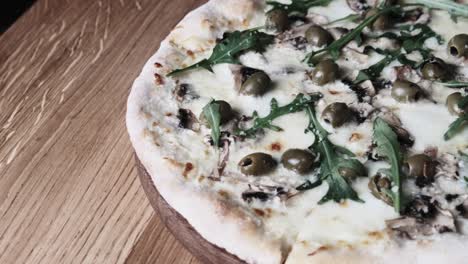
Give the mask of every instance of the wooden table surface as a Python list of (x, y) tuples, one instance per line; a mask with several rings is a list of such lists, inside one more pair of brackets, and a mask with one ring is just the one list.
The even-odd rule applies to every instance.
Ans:
[(159, 43), (185, 14), (201, 4), (203, 0), (39, 0), (9, 30), (0, 36), (0, 263), (198, 263), (165, 229), (152, 209), (141, 187), (134, 164), (132, 149), (125, 127), (126, 100), (132, 83), (147, 59), (157, 50)]

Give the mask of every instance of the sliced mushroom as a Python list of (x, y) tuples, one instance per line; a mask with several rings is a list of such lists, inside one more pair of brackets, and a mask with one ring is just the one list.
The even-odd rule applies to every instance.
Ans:
[(288, 191), (284, 188), (279, 186), (271, 186), (257, 185), (253, 185), (249, 184), (249, 189), (243, 192), (242, 194), (242, 198), (245, 202), (250, 203), (254, 201), (256, 199), (262, 202), (265, 202), (275, 197), (279, 197), (281, 200), (286, 199), (288, 195)]

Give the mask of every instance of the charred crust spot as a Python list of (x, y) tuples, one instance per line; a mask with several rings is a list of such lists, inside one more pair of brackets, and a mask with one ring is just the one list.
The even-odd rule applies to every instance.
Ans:
[(160, 74), (156, 73), (154, 74), (155, 80), (156, 85), (162, 85), (164, 84), (164, 80), (162, 76)]
[(189, 163), (186, 163), (184, 168), (183, 175), (186, 179), (187, 178), (189, 173), (194, 169), (194, 165), (192, 163), (188, 162)]
[(265, 215), (265, 212), (263, 210), (255, 208), (256, 209), (253, 209), (256, 215), (262, 217), (266, 216)]
[(340, 94), (340, 92), (332, 90), (329, 90), (329, 93), (332, 95), (336, 95)]
[(320, 247), (316, 250), (308, 254), (308, 256), (313, 256), (318, 253), (322, 251), (325, 251), (330, 249), (329, 246), (322, 246)]
[(353, 142), (361, 140), (364, 137), (359, 133), (352, 133), (351, 137), (349, 139), (350, 142)]
[(221, 197), (225, 199), (229, 199), (230, 197), (229, 193), (223, 190), (219, 190), (221, 191), (218, 191), (218, 193)]
[(163, 66), (161, 63), (157, 62), (154, 63), (155, 68), (162, 68)]
[(280, 143), (276, 142), (274, 143), (273, 143), (270, 145), (270, 149), (273, 151), (281, 151), (282, 147)]
[(186, 54), (191, 57), (193, 58), (194, 56), (194, 52), (190, 50), (187, 50)]
[(255, 199), (257, 199), (263, 202), (268, 200), (270, 197), (270, 195), (264, 192), (246, 192), (242, 193), (242, 198), (245, 202), (250, 203)]
[(169, 112), (165, 114), (165, 116), (170, 117), (174, 116), (172, 115), (174, 114)]

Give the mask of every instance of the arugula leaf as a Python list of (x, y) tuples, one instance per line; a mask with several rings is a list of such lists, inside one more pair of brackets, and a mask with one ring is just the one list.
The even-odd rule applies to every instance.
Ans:
[(274, 1), (267, 1), (267, 4), (273, 6), (272, 10), (279, 9), (286, 11), (290, 14), (295, 14), (293, 13), (304, 15), (306, 15), (308, 11), (311, 7), (318, 6), (327, 6), (330, 2), (331, 4), (332, 0), (292, 0), (290, 4), (284, 4)]
[(444, 138), (445, 140), (449, 140), (453, 138), (457, 133), (461, 131), (463, 127), (468, 124), (468, 113), (465, 113), (457, 119), (457, 120), (450, 124), (448, 131), (444, 134)]
[(461, 88), (468, 87), (468, 82), (451, 81), (449, 82), (447, 82), (443, 83), (439, 82), (437, 83), (445, 86), (449, 88)]
[(220, 126), (221, 121), (220, 108), (220, 104), (213, 100), (205, 106), (202, 111), (207, 121), (210, 125), (211, 129), (211, 136), (214, 143), (217, 148), (219, 145), (220, 133), (221, 135)]
[[(371, 36), (371, 38), (379, 38), (383, 37), (397, 40), (402, 43), (402, 49), (394, 50), (383, 50), (367, 46), (364, 50), (365, 52), (372, 50), (380, 54), (385, 55), (383, 59), (366, 69), (361, 70), (353, 83), (358, 84), (367, 80), (374, 80), (379, 77), (384, 68), (397, 59), (402, 65), (409, 65), (414, 68), (416, 68), (420, 66), (422, 62), (418, 63), (407, 58), (405, 54), (401, 53), (403, 48), (407, 54), (416, 51), (420, 52), (424, 59), (429, 58), (431, 50), (425, 47), (424, 43), (428, 38), (436, 37), (440, 44), (442, 40), (441, 36), (436, 33), (429, 27), (423, 24), (415, 24), (417, 25), (400, 26), (400, 35), (391, 32), (387, 32), (378, 36)], [(418, 29), (419, 33), (415, 35), (411, 34)]]
[(331, 25), (339, 22), (348, 21), (352, 21), (352, 22), (356, 21), (361, 18), (361, 15), (355, 14), (352, 14), (348, 15), (342, 18), (338, 19), (337, 19), (326, 24), (327, 25)]
[(236, 131), (236, 135), (247, 137), (255, 137), (255, 134), (261, 129), (269, 129), (275, 131), (282, 131), (282, 128), (272, 124), (272, 121), (279, 117), (284, 115), (301, 111), (305, 108), (310, 104), (320, 99), (322, 96), (318, 94), (305, 95), (303, 94), (298, 94), (294, 100), (290, 103), (286, 105), (279, 107), (277, 101), (273, 98), (270, 103), (271, 108), (270, 112), (267, 116), (262, 118), (258, 116), (257, 112), (254, 112), (253, 115), (254, 119), (252, 127), (244, 130), (240, 130)]
[(255, 29), (251, 30), (241, 31), (235, 31), (224, 35), (222, 40), (215, 46), (211, 55), (208, 59), (204, 59), (197, 63), (182, 69), (175, 70), (167, 75), (170, 76), (193, 69), (202, 68), (212, 71), (212, 66), (223, 63), (240, 64), (238, 57), (242, 52), (253, 50), (260, 51), (273, 42), (274, 36), (261, 32)]
[(384, 14), (392, 12), (397, 12), (399, 9), (399, 7), (393, 6), (389, 6), (379, 10), (375, 15), (369, 17), (364, 20), (355, 28), (346, 34), (341, 38), (334, 41), (326, 47), (317, 51), (314, 51), (306, 55), (306, 58), (303, 60), (310, 64), (314, 64), (317, 56), (325, 54), (330, 54), (332, 58), (336, 60), (339, 56), (343, 47), (353, 40), (360, 37), (361, 32), (368, 26), (376, 21), (378, 17)]
[(391, 167), (389, 172), (391, 177), (392, 183), (392, 187), (390, 191), (389, 189), (389, 194), (392, 198), (395, 210), (399, 213), (401, 210), (402, 191), (401, 180), (402, 176), (401, 170), (402, 160), (400, 148), (396, 134), (390, 126), (381, 118), (377, 118), (374, 122), (374, 128), (373, 139), (377, 146), (377, 151), (380, 156), (385, 157), (390, 161)]
[[(351, 159), (336, 149), (340, 149), (328, 140), (328, 133), (321, 125), (317, 119), (314, 107), (311, 104), (306, 107), (306, 111), (309, 117), (310, 122), (306, 131), (314, 134), (316, 138), (313, 147), (320, 155), (321, 159), (319, 179), (318, 184), (325, 180), (328, 184), (329, 188), (326, 194), (318, 203), (322, 204), (332, 200), (336, 202), (340, 202), (346, 199), (350, 199), (359, 202), (363, 202), (352, 188), (349, 183), (340, 173), (340, 169), (346, 169), (346, 168), (357, 171), (360, 171), (363, 165), (358, 161), (354, 159)], [(315, 187), (319, 185), (312, 184), (309, 186), (304, 187)]]
[(425, 6), (429, 8), (431, 8), (443, 10), (447, 11), (452, 17), (456, 17), (460, 16), (464, 17), (468, 17), (468, 5), (459, 3), (453, 1), (447, 0), (415, 0), (414, 2)]
[(399, 55), (394, 52), (388, 52), (383, 59), (366, 69), (362, 70), (359, 71), (358, 75), (354, 81), (353, 82), (354, 84), (358, 84), (367, 80), (373, 80), (379, 77), (384, 68), (394, 61), (398, 56)]
[[(424, 44), (427, 39), (434, 37), (438, 40), (439, 44), (442, 44), (443, 41), (441, 36), (436, 33), (428, 26), (424, 24), (417, 24), (415, 25), (408, 25), (400, 27), (401, 35), (398, 39), (402, 42), (402, 46), (408, 54), (414, 51), (419, 51), (425, 60), (430, 56), (430, 50), (426, 48)], [(414, 36), (412, 33), (417, 30), (420, 32)]]

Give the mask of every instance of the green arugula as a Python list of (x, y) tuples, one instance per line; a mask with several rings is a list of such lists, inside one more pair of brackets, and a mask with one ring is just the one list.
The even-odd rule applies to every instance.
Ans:
[(355, 14), (351, 14), (339, 19), (337, 19), (326, 24), (326, 25), (330, 25), (341, 22), (348, 21), (354, 22), (360, 19), (361, 17), (361, 15)]
[(449, 82), (444, 82), (446, 83), (438, 82), (438, 84), (440, 84), (449, 88), (461, 88), (468, 87), (468, 82), (451, 81)]
[(182, 69), (176, 69), (167, 75), (170, 76), (193, 69), (202, 68), (212, 71), (212, 66), (223, 63), (240, 64), (238, 57), (241, 53), (249, 50), (262, 51), (265, 47), (273, 42), (274, 36), (261, 32), (256, 29), (252, 29), (244, 31), (235, 31), (224, 35), (222, 40), (215, 46), (211, 55), (208, 59), (204, 59), (197, 63)]
[(350, 199), (359, 202), (363, 202), (352, 188), (349, 183), (340, 173), (340, 169), (350, 169), (356, 171), (360, 171), (363, 165), (358, 160), (350, 158), (349, 156), (343, 153), (342, 148), (334, 145), (328, 138), (328, 132), (322, 127), (317, 118), (313, 104), (310, 104), (305, 108), (310, 120), (306, 132), (311, 132), (316, 136), (315, 141), (311, 148), (312, 148), (319, 153), (321, 158), (320, 165), (319, 180), (314, 183), (307, 182), (296, 189), (301, 190), (307, 190), (319, 186), (322, 181), (326, 181), (329, 187), (327, 193), (318, 203), (322, 204), (332, 200), (336, 202), (342, 202), (343, 200)]
[(359, 39), (362, 32), (366, 27), (370, 25), (376, 21), (378, 17), (384, 14), (392, 12), (397, 12), (400, 8), (396, 6), (389, 6), (379, 10), (376, 14), (365, 19), (355, 28), (346, 34), (341, 38), (334, 41), (331, 44), (324, 48), (307, 54), (304, 60), (310, 64), (315, 64), (316, 62), (317, 56), (321, 55), (328, 54), (334, 59), (338, 59), (341, 53), (342, 48), (352, 41), (352, 40)]
[(211, 136), (215, 146), (218, 147), (221, 133), (220, 126), (221, 123), (220, 106), (215, 100), (213, 100), (205, 106), (202, 111), (205, 117), (211, 128)]
[[(430, 57), (431, 51), (423, 45), (427, 39), (434, 37), (441, 43), (443, 39), (429, 27), (423, 24), (415, 24), (417, 25), (400, 26), (400, 35), (391, 32), (387, 32), (378, 36), (370, 36), (370, 38), (379, 38), (383, 37), (398, 40), (402, 45), (401, 49), (393, 50), (383, 50), (369, 46), (365, 47), (364, 52), (366, 53), (371, 50), (380, 54), (385, 55), (383, 59), (366, 69), (361, 70), (353, 83), (358, 84), (367, 80), (374, 80), (378, 78), (385, 67), (387, 66), (395, 60), (397, 60), (404, 65), (409, 65), (414, 68), (418, 68), (422, 62), (416, 62), (409, 59), (402, 52), (403, 49), (408, 54), (417, 50), (425, 60)], [(418, 34), (412, 35), (415, 30), (418, 30)]]
[(468, 17), (468, 5), (459, 3), (449, 0), (414, 0), (415, 3), (423, 5), (429, 8), (444, 10), (448, 12), (454, 17)]
[(292, 0), (290, 4), (284, 4), (274, 1), (267, 1), (268, 5), (272, 6), (272, 10), (279, 9), (286, 11), (290, 14), (295, 14), (306, 15), (311, 7), (318, 6), (326, 6), (334, 0)]
[(402, 177), (401, 172), (402, 160), (400, 148), (396, 133), (393, 130), (383, 119), (377, 118), (374, 122), (374, 128), (373, 139), (377, 147), (377, 151), (380, 156), (385, 157), (390, 161), (391, 167), (389, 171), (390, 177), (391, 175), (392, 187), (388, 193), (392, 198), (394, 206), (396, 212), (401, 212), (402, 188), (401, 179)]
[(378, 78), (385, 67), (387, 66), (400, 56), (400, 51), (399, 50), (395, 51), (383, 50), (371, 48), (375, 51), (381, 54), (382, 54), (386, 56), (381, 60), (375, 64), (366, 69), (360, 70), (357, 77), (356, 78), (353, 82), (354, 84), (358, 84), (367, 80), (374, 80)]
[[(444, 138), (445, 140), (449, 140), (451, 139), (463, 129), (468, 123), (468, 113), (466, 113), (457, 118), (457, 120), (450, 124), (448, 131), (444, 134)], [(465, 99), (465, 105), (467, 104), (468, 100)], [(466, 97), (464, 98), (468, 98), (468, 97)], [(463, 102), (462, 100), (461, 104)]]
[(264, 129), (269, 129), (275, 131), (283, 131), (280, 127), (272, 124), (272, 121), (281, 116), (292, 113), (299, 112), (303, 110), (310, 104), (320, 99), (322, 95), (316, 94), (306, 95), (302, 94), (298, 94), (294, 100), (290, 103), (286, 105), (279, 107), (277, 100), (273, 98), (270, 103), (271, 108), (270, 112), (267, 116), (263, 117), (259, 117), (256, 111), (253, 114), (253, 118), (254, 118), (252, 127), (244, 130), (239, 130), (235, 133), (240, 136), (253, 138), (259, 130)]

